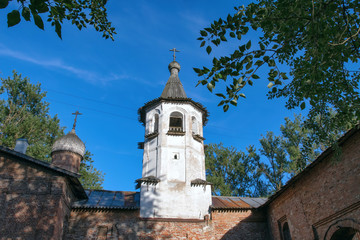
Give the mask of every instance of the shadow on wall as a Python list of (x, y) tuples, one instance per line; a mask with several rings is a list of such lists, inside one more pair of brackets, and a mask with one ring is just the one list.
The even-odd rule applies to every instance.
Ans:
[(62, 201), (63, 185), (66, 181), (62, 178), (52, 177), (43, 170), (39, 170), (24, 163), (20, 163), (12, 159), (8, 159), (0, 157), (0, 235), (0, 239), (34, 239), (59, 238), (62, 233), (62, 221), (60, 220), (67, 210)]
[[(245, 218), (233, 221), (228, 218), (228, 222), (216, 221), (218, 220), (214, 219), (214, 224), (216, 224), (218, 229), (230, 229), (222, 233), (218, 231), (216, 234), (215, 239), (230, 240), (264, 240), (271, 239), (269, 235), (267, 221), (264, 212), (260, 211), (254, 210), (251, 215)], [(226, 219), (226, 212), (223, 212), (224, 216), (224, 219)], [(228, 215), (232, 213), (228, 213)]]
[[(162, 226), (158, 226), (157, 222), (145, 221), (139, 218), (139, 210), (103, 210), (95, 209), (89, 210), (77, 210), (72, 212), (70, 220), (68, 234), (63, 238), (66, 239), (72, 240), (79, 239), (96, 239), (100, 240), (111, 239), (144, 239), (153, 240), (158, 239), (158, 233), (162, 232), (166, 229)], [(172, 235), (163, 235), (162, 239), (170, 239)]]

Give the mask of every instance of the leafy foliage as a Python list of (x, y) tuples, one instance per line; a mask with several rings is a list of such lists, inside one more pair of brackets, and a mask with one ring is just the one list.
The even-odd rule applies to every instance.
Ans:
[[(300, 172), (310, 163), (316, 159), (319, 154), (332, 144), (332, 141), (328, 142), (313, 142), (313, 131), (307, 128), (304, 119), (301, 115), (295, 115), (293, 120), (285, 117), (285, 124), (280, 126), (281, 135), (277, 136), (270, 131), (259, 140), (260, 146), (258, 150), (251, 146), (247, 148), (247, 153), (239, 151), (232, 147), (230, 148), (225, 147), (221, 144), (209, 144), (205, 151), (207, 175), (207, 180), (214, 184), (214, 192), (222, 195), (241, 196), (265, 196), (278, 190), (285, 184), (287, 180)], [(337, 139), (344, 133), (345, 129), (335, 129), (328, 133), (331, 139)]]
[[(231, 39), (238, 42), (238, 48), (228, 56), (214, 57), (211, 68), (194, 68), (195, 73), (204, 78), (198, 84), (206, 85), (212, 93), (217, 85), (224, 81), (227, 91), (215, 94), (221, 98), (219, 106), (223, 106), (224, 112), (229, 109), (230, 104), (236, 106), (240, 97), (245, 97), (244, 90), (247, 85), (252, 86), (254, 81), (260, 78), (259, 73), (267, 72), (269, 99), (283, 97), (287, 98), (286, 108), (290, 109), (294, 108), (309, 109), (308, 120), (308, 127), (314, 130), (317, 137), (321, 139), (327, 139), (327, 133), (324, 128), (316, 128), (315, 118), (320, 118), (321, 125), (333, 129), (352, 126), (360, 120), (360, 107), (359, 88), (360, 72), (357, 63), (360, 57), (360, 20), (359, 16), (360, 6), (357, 1), (345, 0), (318, 1), (300, 0), (282, 0), (276, 1), (260, 0), (247, 6), (235, 7), (235, 13), (212, 23), (210, 26), (200, 31), (200, 46), (205, 48), (207, 53), (211, 53), (213, 47), (217, 47)], [(243, 39), (254, 33), (260, 37), (257, 42)], [(281, 70), (285, 65), (291, 70), (289, 72)], [(334, 109), (336, 114), (332, 118), (330, 109)]]
[(257, 168), (255, 164), (258, 160), (259, 156), (255, 153), (255, 149), (251, 146), (247, 149), (247, 153), (238, 151), (233, 147), (225, 147), (221, 144), (211, 144), (207, 145), (205, 152), (206, 166), (207, 180), (213, 183), (213, 193), (217, 195), (238, 196), (254, 196), (266, 195), (264, 184), (260, 179), (260, 175), (256, 171)]
[[(12, 78), (9, 77), (5, 79), (1, 78), (0, 95), (0, 145), (11, 148), (15, 147), (16, 139), (23, 137), (27, 139), (30, 145), (27, 150), (27, 155), (31, 156), (38, 159), (46, 161), (51, 161), (51, 148), (56, 139), (64, 135), (64, 128), (60, 126), (57, 116), (52, 117), (49, 113), (49, 103), (42, 98), (46, 97), (46, 92), (41, 92), (41, 84), (32, 84), (28, 78), (22, 78), (21, 75), (14, 72)], [(86, 188), (91, 188), (100, 189), (103, 182), (103, 173), (92, 166), (91, 152), (87, 151), (81, 163), (80, 170), (82, 176), (80, 180)]]
[(79, 175), (80, 173), (81, 175), (80, 181), (85, 189), (97, 189), (95, 190), (103, 189), (102, 185), (104, 180), (104, 173), (95, 168), (94, 167), (92, 163), (94, 162), (92, 159), (92, 154), (88, 151), (86, 151), (85, 154), (84, 158), (80, 165)]
[[(18, 8), (12, 11), (7, 14), (7, 23), (9, 28), (20, 23), (21, 17), (26, 21), (31, 21), (31, 15), (36, 26), (43, 30), (44, 30), (44, 23), (43, 18), (44, 14), (47, 14), (47, 21), (51, 23), (51, 25), (55, 27), (55, 31), (60, 38), (62, 38), (61, 32), (62, 25), (65, 20), (69, 21), (73, 24), (76, 25), (79, 30), (92, 24), (96, 31), (103, 33), (103, 37), (107, 39), (110, 38), (114, 40), (113, 35), (116, 34), (115, 29), (107, 19), (107, 10), (105, 6), (108, 0), (29, 0), (17, 0)], [(10, 0), (0, 0), (0, 9), (8, 7)]]
[(259, 171), (264, 174), (267, 179), (272, 187), (272, 188), (276, 190), (280, 189), (283, 185), (285, 174), (287, 172), (290, 161), (286, 158), (286, 154), (284, 149), (281, 144), (281, 137), (274, 136), (273, 132), (267, 132), (266, 136), (260, 139), (261, 146), (260, 153), (267, 158), (267, 163), (258, 161), (259, 167)]

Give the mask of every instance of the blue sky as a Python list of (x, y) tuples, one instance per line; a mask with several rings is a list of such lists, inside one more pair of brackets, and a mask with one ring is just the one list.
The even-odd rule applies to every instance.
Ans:
[[(84, 114), (79, 117), (76, 132), (85, 143), (88, 150), (93, 153), (94, 166), (105, 173), (104, 189), (113, 190), (134, 190), (134, 180), (141, 177), (142, 151), (137, 149), (137, 142), (144, 141), (144, 127), (137, 121), (137, 109), (150, 100), (159, 97), (169, 76), (167, 66), (172, 60), (172, 53), (168, 50), (175, 47), (181, 51), (176, 57), (182, 68), (179, 75), (188, 96), (203, 104), (210, 113), (209, 121), (204, 130), (205, 144), (223, 142), (225, 146), (233, 146), (242, 151), (249, 145), (259, 146), (258, 139), (269, 130), (278, 132), (285, 116), (292, 117), (293, 113), (285, 109), (283, 100), (267, 100), (266, 93), (268, 91), (266, 79), (259, 79), (253, 86), (245, 91), (247, 98), (239, 103), (237, 108), (231, 108), (226, 114), (217, 105), (219, 98), (212, 94), (204, 87), (194, 87), (199, 79), (191, 68), (209, 65), (213, 57), (228, 53), (238, 43), (232, 43), (217, 49), (209, 56), (196, 40), (201, 29), (208, 26), (212, 21), (233, 12), (235, 4), (241, 5), (247, 2), (235, 1), (207, 1), (203, 0), (155, 1), (121, 1), (109, 0), (107, 5), (108, 11), (108, 19), (112, 22), (118, 33), (113, 41), (103, 39), (100, 34), (90, 27), (81, 31), (71, 24), (65, 23), (62, 32), (63, 40), (59, 39), (51, 25), (45, 24), (45, 31), (38, 29), (34, 24), (23, 21), (18, 25), (7, 29), (6, 20), (7, 9), (0, 9), (0, 77), (5, 78), (12, 75), (13, 70), (30, 78), (33, 83), (39, 82), (44, 90), (48, 92), (46, 100), (50, 102), (51, 115), (57, 114), (61, 121), (61, 125), (67, 127), (66, 132), (71, 129), (74, 117), (71, 113), (78, 110)], [(251, 36), (243, 42), (257, 36)]]

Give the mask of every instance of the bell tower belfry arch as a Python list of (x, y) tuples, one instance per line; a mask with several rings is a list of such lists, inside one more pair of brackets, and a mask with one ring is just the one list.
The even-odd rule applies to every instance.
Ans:
[(180, 68), (180, 64), (175, 61), (175, 53), (176, 49), (172, 49), (174, 52), (174, 60), (169, 65), (170, 76), (160, 97), (149, 102), (139, 109), (140, 120), (145, 127), (145, 134), (143, 160), (142, 178), (136, 180), (140, 189), (140, 216), (144, 218), (171, 218), (194, 219), (203, 219), (209, 212), (209, 208), (211, 204), (211, 188), (210, 183), (206, 181), (205, 170), (205, 160), (203, 140), (203, 126), (206, 124), (208, 115), (207, 110), (200, 104), (187, 97), (178, 75)]

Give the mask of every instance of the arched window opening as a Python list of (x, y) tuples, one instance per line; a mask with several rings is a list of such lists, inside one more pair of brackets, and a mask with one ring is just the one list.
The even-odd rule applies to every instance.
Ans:
[(154, 132), (157, 133), (158, 133), (159, 129), (159, 115), (157, 114), (155, 114), (154, 119)]
[(283, 225), (282, 231), (283, 233), (283, 239), (286, 240), (291, 240), (291, 236), (289, 226), (287, 222), (286, 221)]
[(150, 118), (147, 123), (146, 132), (146, 134), (148, 134), (152, 133), (153, 127), (153, 120), (154, 119)]
[(169, 131), (178, 132), (182, 132), (183, 130), (183, 115), (179, 112), (174, 112), (170, 114), (170, 120), (169, 127)]
[(197, 120), (193, 115), (192, 120), (192, 133), (196, 135), (199, 134), (198, 124)]
[(341, 227), (333, 233), (330, 240), (356, 240), (360, 239), (360, 233), (356, 229), (349, 227)]

